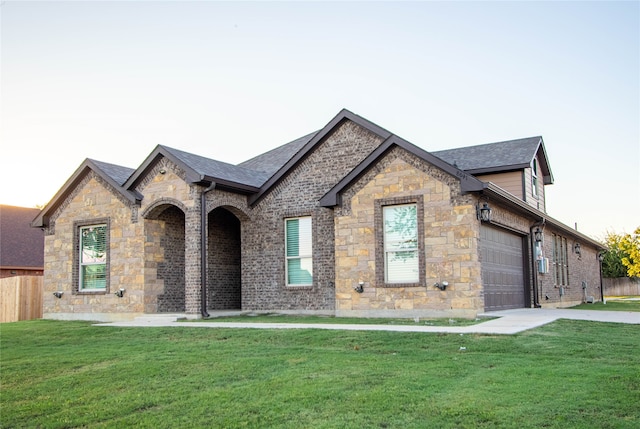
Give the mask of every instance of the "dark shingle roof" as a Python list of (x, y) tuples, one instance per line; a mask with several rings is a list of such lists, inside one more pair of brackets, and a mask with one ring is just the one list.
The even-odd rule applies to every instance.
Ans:
[(460, 169), (470, 173), (486, 173), (494, 171), (502, 171), (512, 168), (522, 168), (530, 164), (536, 154), (541, 141), (541, 136), (527, 138), (453, 149), (431, 152), (432, 154), (449, 163), (456, 166)]
[(273, 175), (293, 157), (304, 145), (310, 141), (317, 132), (316, 131), (262, 154), (241, 163), (238, 166), (257, 171), (261, 171), (267, 173), (269, 177)]
[(268, 178), (267, 172), (257, 171), (204, 157), (165, 146), (160, 146), (164, 149), (200, 175), (220, 180), (257, 187), (261, 186)]
[(100, 161), (94, 160), (90, 160), (107, 175), (113, 179), (117, 184), (123, 185), (135, 170), (131, 168), (121, 166)]
[(31, 228), (31, 221), (39, 214), (40, 210), (35, 208), (28, 208), (5, 205), (0, 205), (0, 265), (4, 268), (44, 268), (44, 233), (40, 228)]

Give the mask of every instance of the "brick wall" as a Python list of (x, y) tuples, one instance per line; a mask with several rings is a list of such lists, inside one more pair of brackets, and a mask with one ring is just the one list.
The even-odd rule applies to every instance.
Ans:
[(158, 279), (162, 280), (164, 287), (162, 293), (158, 295), (158, 312), (185, 312), (185, 217), (183, 212), (175, 206), (168, 206), (160, 214), (157, 218), (160, 222), (163, 233), (160, 238), (160, 244), (163, 256), (161, 261), (157, 266), (157, 275)]
[(213, 310), (224, 309), (241, 309), (241, 246), (240, 223), (239, 219), (226, 209), (218, 208), (209, 213), (208, 219), (208, 286), (207, 290), (208, 308)]
[[(316, 150), (259, 202), (252, 209), (250, 215), (252, 221), (243, 226), (242, 285), (243, 291), (242, 302), (243, 308), (255, 310), (333, 310), (335, 306), (335, 278), (333, 210), (319, 207), (318, 200), (381, 143), (380, 138), (351, 122), (346, 122), (318, 146)], [(284, 218), (304, 215), (312, 215), (313, 235), (314, 278), (312, 287), (289, 287), (285, 286), (284, 243)]]

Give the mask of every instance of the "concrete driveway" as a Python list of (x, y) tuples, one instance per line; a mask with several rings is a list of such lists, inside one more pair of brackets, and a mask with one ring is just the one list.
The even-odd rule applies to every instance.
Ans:
[(514, 334), (550, 323), (559, 319), (566, 319), (629, 324), (640, 324), (640, 312), (624, 312), (589, 310), (547, 309), (514, 309), (487, 313), (480, 316), (495, 317), (495, 319), (469, 326), (387, 325), (335, 324), (271, 323), (229, 322), (204, 321), (179, 322), (180, 315), (151, 315), (137, 318), (132, 321), (95, 324), (95, 326), (136, 327), (181, 327), (266, 329), (312, 329), (370, 331), (427, 332), (435, 333), (484, 334)]

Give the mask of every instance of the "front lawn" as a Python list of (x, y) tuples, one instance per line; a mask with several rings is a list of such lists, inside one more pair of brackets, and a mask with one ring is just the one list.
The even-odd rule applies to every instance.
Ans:
[(207, 319), (196, 319), (184, 320), (184, 322), (230, 322), (253, 323), (293, 323), (316, 324), (349, 324), (396, 325), (433, 326), (469, 326), (484, 322), (493, 319), (493, 317), (485, 317), (473, 319), (449, 318), (417, 318), (413, 319), (391, 318), (366, 318), (344, 317), (325, 316), (289, 315), (277, 313), (263, 314), (253, 314), (252, 313), (235, 316), (230, 316), (214, 317)]
[(640, 427), (640, 338), (638, 326), (564, 320), (514, 336), (496, 336), (355, 331), (230, 329), (182, 327), (160, 328), (95, 327), (85, 322), (36, 321), (1, 324), (0, 379), (2, 387), (0, 421), (2, 428), (125, 428), (426, 428), (633, 428)]
[(640, 300), (611, 300), (607, 299), (605, 305), (601, 302), (581, 304), (577, 306), (571, 307), (572, 309), (587, 310), (614, 311), (640, 312)]

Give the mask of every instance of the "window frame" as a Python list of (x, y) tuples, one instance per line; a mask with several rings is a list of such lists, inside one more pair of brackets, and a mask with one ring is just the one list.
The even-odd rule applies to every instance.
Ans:
[(539, 195), (538, 182), (539, 184), (538, 177), (538, 163), (536, 158), (534, 158), (532, 162), (531, 172), (532, 180), (532, 195), (537, 198), (540, 194)]
[[(105, 294), (109, 293), (110, 287), (110, 222), (108, 218), (102, 218), (83, 221), (74, 222), (74, 251), (73, 274), (72, 278), (73, 284), (72, 290), (73, 294)], [(83, 230), (91, 227), (105, 227), (105, 261), (98, 263), (82, 263)], [(83, 267), (91, 265), (104, 265), (105, 275), (105, 288), (82, 288), (83, 277), (82, 272)]]
[(553, 234), (553, 256), (554, 280), (555, 286), (562, 287), (569, 286), (569, 275), (567, 238), (557, 234)]
[[(313, 287), (314, 279), (313, 269), (314, 261), (313, 257), (314, 237), (314, 226), (313, 217), (310, 215), (302, 215), (298, 216), (293, 216), (285, 217), (283, 222), (284, 228), (284, 258), (285, 262), (284, 267), (284, 282), (287, 288), (306, 288)], [(308, 249), (310, 253), (306, 253), (295, 255), (289, 255), (288, 240), (288, 222), (296, 220), (300, 221), (302, 219), (307, 219), (310, 223), (308, 227), (309, 234), (308, 241), (309, 242)], [(310, 264), (310, 282), (306, 283), (290, 283), (289, 268), (290, 262), (294, 260), (298, 260), (302, 263), (303, 260), (308, 260)]]
[[(376, 248), (375, 258), (376, 264), (376, 282), (378, 286), (391, 288), (414, 287), (424, 287), (426, 283), (425, 249), (424, 240), (425, 236), (424, 229), (424, 212), (423, 195), (416, 196), (399, 197), (375, 200), (374, 213), (375, 228)], [(387, 256), (385, 239), (384, 212), (384, 207), (407, 205), (416, 205), (417, 236), (418, 278), (416, 282), (389, 282), (386, 275), (387, 271), (386, 256)]]

